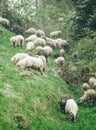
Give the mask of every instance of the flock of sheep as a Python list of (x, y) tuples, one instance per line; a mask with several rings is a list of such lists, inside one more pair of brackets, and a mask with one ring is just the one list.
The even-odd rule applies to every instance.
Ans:
[[(27, 42), (26, 47), (25, 53), (17, 53), (13, 56), (11, 58), (11, 62), (16, 64), (16, 65), (18, 68), (29, 69), (29, 68), (34, 69), (40, 72), (41, 76), (44, 72), (48, 61), (48, 57), (53, 55), (53, 49), (57, 49), (58, 48), (60, 49), (59, 56), (54, 59), (54, 63), (55, 63), (58, 65), (63, 66), (65, 62), (64, 55), (65, 52), (69, 50), (69, 43), (61, 38), (57, 38), (62, 34), (61, 30), (51, 32), (50, 35), (50, 37), (46, 37), (44, 31), (39, 29), (37, 30), (34, 28), (32, 27), (25, 31), (25, 34), (26, 32), (29, 36), (29, 37), (25, 39), (24, 36), (20, 35), (17, 35), (10, 38), (10, 40), (11, 44), (14, 48), (18, 46), (22, 48), (24, 46), (24, 42)], [(96, 80), (93, 76), (89, 79), (89, 83), (83, 83), (82, 88), (84, 94), (83, 95), (78, 101), (78, 104), (83, 104), (81, 103), (86, 102), (89, 104), (94, 104), (96, 100)], [(61, 109), (64, 110), (65, 110), (66, 114), (68, 113), (71, 117), (73, 121), (75, 121), (77, 120), (78, 106), (74, 99), (73, 99), (72, 95), (68, 94), (64, 95), (58, 103), (59, 103)], [(5, 20), (5, 24), (9, 24), (8, 20), (7, 20), (0, 18), (0, 20), (1, 22)], [(33, 53), (34, 48), (36, 53), (31, 56), (28, 54), (29, 52)]]
[(89, 106), (90, 105), (94, 105), (96, 102), (96, 78), (94, 77), (90, 77), (88, 83), (83, 83), (82, 86), (82, 90), (84, 94), (83, 95), (83, 96), (78, 99), (78, 104), (77, 106), (77, 104), (73, 98), (73, 96), (69, 94), (65, 94), (58, 103), (59, 103), (61, 110), (63, 110), (67, 113), (66, 114), (68, 113), (71, 117), (74, 122), (77, 120), (78, 106), (78, 105), (82, 104), (82, 103), (87, 102)]
[[(52, 57), (53, 53), (53, 49), (55, 49), (55, 50), (59, 48), (60, 50), (59, 55), (58, 57), (54, 59), (54, 63), (59, 64), (57, 65), (63, 66), (65, 62), (64, 55), (65, 51), (63, 47), (64, 45), (68, 45), (69, 47), (69, 43), (67, 41), (57, 37), (62, 34), (60, 30), (51, 32), (50, 34), (50, 38), (45, 36), (45, 32), (42, 30), (38, 29), (36, 30), (35, 28), (31, 27), (24, 32), (29, 35), (27, 38), (23, 38), (25, 37), (21, 35), (12, 36), (10, 39), (10, 42), (11, 44), (14, 48), (17, 47), (17, 46), (22, 48), (24, 46), (24, 42), (26, 42), (26, 49), (24, 53), (17, 53), (13, 56), (11, 58), (11, 62), (15, 63), (18, 68), (30, 69), (29, 68), (39, 71), (41, 75), (44, 73), (46, 65), (48, 61), (48, 57)], [(35, 54), (33, 54), (34, 49), (35, 50)], [(32, 56), (30, 56), (29, 52), (30, 54), (31, 52)], [(56, 39), (53, 39), (54, 38)]]

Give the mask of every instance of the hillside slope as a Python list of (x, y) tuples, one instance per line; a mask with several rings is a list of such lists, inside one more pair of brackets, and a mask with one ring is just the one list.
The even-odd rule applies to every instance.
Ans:
[(90, 129), (94, 130), (96, 129), (95, 125), (96, 113), (95, 115), (96, 108), (94, 107), (90, 107), (89, 108), (87, 104), (83, 104), (85, 105), (79, 107), (78, 119), (77, 123), (73, 123), (69, 120), (66, 120), (66, 114), (62, 112), (57, 104), (62, 95), (69, 93), (73, 95), (76, 101), (77, 101), (81, 94), (81, 89), (79, 88), (75, 88), (66, 84), (60, 77), (56, 71), (56, 70), (61, 69), (53, 63), (53, 58), (49, 58), (49, 60), (44, 75), (41, 76), (39, 72), (31, 70), (30, 71), (29, 75), (25, 76), (21, 74), (26, 72), (23, 70), (18, 70), (15, 65), (10, 62), (10, 59), (15, 53), (20, 52), (25, 52), (25, 49), (26, 45), (22, 48), (14, 48), (10, 45), (9, 38), (14, 35), (14, 34), (10, 32), (1, 26), (0, 27), (3, 31), (3, 32), (0, 36), (0, 100), (1, 98), (0, 105), (0, 130), (18, 130), (24, 128), (22, 129), (29, 130), (57, 130), (67, 130), (74, 129), (78, 130), (81, 129), (85, 130)]

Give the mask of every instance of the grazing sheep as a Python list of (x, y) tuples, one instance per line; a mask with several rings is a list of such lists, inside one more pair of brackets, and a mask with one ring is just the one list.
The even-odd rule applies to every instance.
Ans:
[(59, 65), (63, 66), (65, 61), (66, 60), (62, 57), (59, 57), (55, 59), (54, 62), (58, 65)]
[(32, 42), (36, 40), (37, 38), (38, 37), (34, 34), (35, 35), (31, 35), (27, 38), (26, 39), (25, 41), (30, 42)]
[(47, 51), (48, 52), (48, 56), (52, 56), (52, 48), (50, 46), (46, 46), (44, 47), (38, 46), (36, 49), (37, 54), (39, 51)]
[(96, 79), (94, 77), (90, 77), (89, 79), (89, 83), (91, 87), (95, 84), (93, 83), (96, 82)]
[(34, 47), (34, 43), (32, 42), (28, 42), (26, 47), (26, 51), (33, 51)]
[(43, 67), (45, 67), (43, 61), (40, 59), (35, 57), (27, 56), (27, 57), (22, 60), (21, 60), (18, 62), (17, 62), (16, 66), (19, 68), (28, 69), (26, 68), (30, 69), (29, 68), (36, 70), (38, 70), (41, 74), (42, 75), (45, 68)]
[(10, 24), (9, 20), (4, 18), (0, 17), (0, 23), (5, 25), (10, 26)]
[(12, 36), (10, 39), (11, 45), (14, 47), (18, 46), (22, 47), (24, 44), (24, 37), (22, 35), (18, 35), (16, 36)]
[(54, 31), (50, 33), (50, 38), (57, 37), (60, 35), (61, 35), (62, 31), (60, 30), (56, 31)]
[(96, 80), (95, 80), (93, 85), (93, 89), (96, 90)]
[(96, 91), (92, 89), (90, 89), (86, 91), (82, 97), (78, 100), (78, 104), (82, 104), (83, 102), (87, 102), (89, 104), (94, 104), (96, 101)]
[(60, 49), (60, 56), (62, 56), (63, 57), (65, 52), (64, 49)]
[(88, 90), (89, 88), (90, 90), (90, 87), (88, 83), (83, 83), (82, 88), (84, 92)]
[(36, 57), (42, 60), (44, 64), (44, 72), (45, 70), (46, 64), (46, 60), (45, 56), (41, 55), (36, 55)]
[(39, 37), (45, 37), (45, 32), (43, 30), (39, 29), (36, 31), (36, 35)]
[(43, 49), (38, 50), (36, 53), (36, 55), (41, 55), (45, 56), (46, 60), (46, 63), (48, 61), (49, 51), (42, 48)]
[(77, 119), (78, 106), (77, 105), (75, 101), (73, 100), (75, 99), (68, 99), (65, 106), (65, 110), (66, 114), (68, 113), (71, 117), (73, 122), (74, 120), (74, 123)]
[(36, 29), (32, 27), (28, 29), (24, 32), (30, 35), (35, 34), (36, 34)]
[(17, 45), (21, 47), (24, 45), (24, 37), (21, 35), (17, 35), (16, 37), (18, 42)]
[(45, 46), (46, 45), (46, 41), (42, 38), (38, 38), (34, 41), (34, 45), (35, 44), (42, 46)]
[(53, 48), (56, 49), (56, 48), (58, 41), (59, 40), (54, 39), (56, 40), (46, 37), (46, 43)]
[(44, 47), (43, 48), (43, 49), (48, 51), (49, 52), (49, 56), (52, 56), (52, 48), (50, 46), (46, 46)]
[(12, 64), (13, 63), (16, 63), (21, 60), (30, 55), (26, 54), (27, 53), (16, 53), (11, 59)]
[(10, 39), (11, 45), (14, 47), (18, 46), (17, 45), (18, 40), (17, 40), (16, 36), (12, 36)]
[(38, 46), (36, 49), (36, 51), (37, 53), (40, 49), (41, 51), (43, 47), (42, 46)]
[(55, 40), (59, 41), (57, 43), (57, 47), (60, 48), (64, 46), (65, 44), (69, 44), (67, 41), (62, 39), (63, 38), (59, 38)]
[(65, 94), (58, 103), (59, 103), (61, 110), (65, 110), (65, 106), (68, 99), (72, 99), (73, 98), (72, 95), (68, 94)]

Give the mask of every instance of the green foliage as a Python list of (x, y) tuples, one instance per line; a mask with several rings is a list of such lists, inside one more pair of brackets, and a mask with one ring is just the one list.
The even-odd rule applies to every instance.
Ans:
[(96, 21), (95, 23), (96, 19), (96, 1), (94, 0), (84, 0), (80, 1), (80, 0), (75, 1), (77, 0), (72, 0), (76, 9), (76, 11), (73, 18), (73, 24), (72, 28), (73, 32), (73, 37), (76, 39), (78, 39), (87, 35), (87, 31), (85, 30), (96, 31)]

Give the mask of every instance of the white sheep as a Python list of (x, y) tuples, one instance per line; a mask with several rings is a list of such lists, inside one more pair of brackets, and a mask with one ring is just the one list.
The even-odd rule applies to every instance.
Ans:
[(46, 60), (45, 56), (41, 55), (36, 55), (36, 57), (42, 60), (44, 64), (44, 69), (45, 71), (46, 64)]
[(17, 41), (17, 46), (18, 46), (22, 47), (24, 44), (24, 37), (22, 35), (18, 35), (16, 36), (18, 43)]
[(44, 47), (41, 46), (37, 46), (36, 49), (36, 53)]
[(60, 30), (56, 31), (52, 31), (50, 34), (50, 38), (57, 37), (60, 35), (61, 35), (62, 31)]
[(50, 46), (46, 46), (42, 48), (46, 50), (49, 52), (49, 56), (52, 56), (52, 48)]
[(57, 41), (57, 47), (60, 48), (67, 44), (69, 44), (67, 41), (62, 39), (63, 38), (59, 38), (57, 39), (58, 43)]
[(10, 39), (11, 45), (14, 47), (16, 47), (18, 43), (18, 41), (16, 37), (17, 36), (12, 36)]
[(90, 90), (90, 87), (88, 83), (83, 83), (82, 86), (82, 88), (84, 92), (88, 90), (89, 88)]
[(17, 36), (12, 36), (10, 39), (11, 45), (14, 47), (18, 46), (22, 47), (24, 44), (24, 37), (21, 35), (15, 35)]
[(0, 17), (0, 23), (3, 24), (7, 25), (8, 27), (10, 24), (10, 23), (8, 19)]
[(28, 69), (26, 68), (30, 69), (29, 68), (33, 69), (38, 70), (41, 74), (42, 75), (45, 68), (43, 67), (45, 67), (43, 61), (40, 59), (35, 57), (27, 56), (27, 57), (22, 60), (21, 60), (18, 62), (17, 62), (16, 66), (19, 68)]
[(89, 81), (90, 86), (94, 86), (93, 85), (96, 80), (95, 77), (91, 77), (90, 76)]
[(36, 48), (36, 52), (38, 55), (38, 52), (42, 51), (43, 52), (47, 52), (48, 57), (49, 56), (52, 56), (52, 48), (49, 46), (47, 46), (43, 47), (39, 46)]
[(90, 90), (85, 91), (84, 95), (78, 100), (78, 104), (82, 104), (83, 102), (87, 102), (89, 105), (90, 103), (93, 104), (96, 100), (96, 91), (92, 89), (88, 89)]
[(53, 39), (46, 37), (46, 43), (53, 48), (56, 49), (56, 48), (58, 41), (57, 39)]
[(16, 63), (21, 60), (30, 55), (26, 54), (27, 53), (16, 53), (11, 59), (12, 64), (13, 63)]
[(35, 44), (42, 46), (45, 46), (46, 45), (46, 41), (42, 38), (38, 38), (34, 41), (34, 45)]
[(63, 95), (60, 100), (59, 102), (58, 100), (58, 104), (60, 105), (61, 110), (65, 110), (65, 106), (68, 99), (73, 99), (72, 95), (68, 94)]
[(33, 51), (34, 47), (34, 43), (32, 42), (28, 42), (26, 47), (26, 51)]
[(77, 118), (78, 107), (75, 101), (73, 100), (75, 99), (68, 99), (65, 106), (65, 110), (66, 114), (68, 113), (71, 117), (74, 122), (78, 119)]
[(93, 89), (96, 90), (96, 80), (95, 80), (93, 85)]
[(32, 42), (36, 40), (37, 38), (38, 37), (34, 34), (35, 35), (30, 35), (29, 37), (25, 39), (25, 41), (30, 42)]
[(33, 34), (36, 34), (36, 29), (32, 27), (28, 29), (24, 32), (31, 35)]
[(66, 60), (62, 57), (59, 57), (55, 59), (54, 62), (55, 63), (58, 65), (59, 65), (63, 66), (65, 61)]
[(65, 52), (64, 49), (60, 49), (60, 56), (62, 56), (63, 57)]
[(50, 55), (49, 50), (42, 48), (41, 49), (38, 49), (37, 53), (36, 51), (36, 55), (41, 55), (45, 56), (46, 60), (47, 63), (49, 55), (49, 53)]

